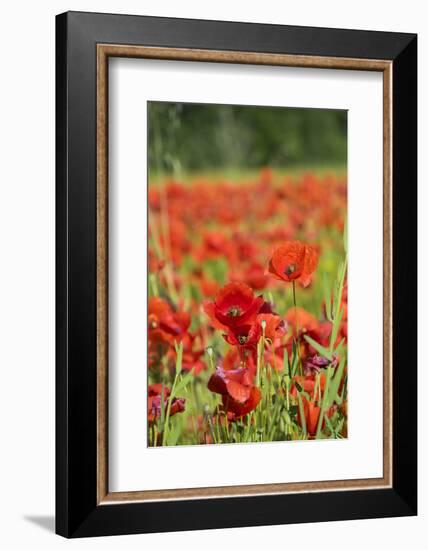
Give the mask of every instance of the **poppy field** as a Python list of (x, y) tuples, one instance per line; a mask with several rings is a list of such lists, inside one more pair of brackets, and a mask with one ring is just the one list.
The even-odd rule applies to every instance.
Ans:
[(199, 173), (154, 174), (149, 178), (148, 199), (148, 354), (147, 377), (148, 446), (162, 446), (259, 442), (346, 438), (348, 429), (347, 406), (347, 240), (346, 227), (347, 193), (345, 168), (303, 170), (266, 167), (233, 173), (206, 170)]

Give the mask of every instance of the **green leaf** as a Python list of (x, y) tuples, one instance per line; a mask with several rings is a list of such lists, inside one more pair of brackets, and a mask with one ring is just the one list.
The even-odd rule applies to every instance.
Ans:
[(326, 358), (330, 361), (332, 360), (332, 352), (328, 349), (323, 346), (307, 335), (304, 335), (305, 340), (321, 355)]
[(327, 426), (330, 430), (331, 431), (331, 435), (335, 438), (336, 438), (336, 434), (331, 422), (327, 415), (328, 414), (324, 414), (324, 418)]
[(290, 371), (289, 367), (288, 352), (286, 347), (284, 347), (283, 361), (283, 365), (284, 371), (286, 375), (289, 375)]
[(299, 391), (298, 390), (297, 395), (298, 399), (300, 416), (302, 427), (303, 435), (306, 437), (307, 434), (306, 421), (304, 413), (304, 409), (302, 399)]
[(183, 346), (183, 342), (181, 342), (177, 345), (176, 341), (174, 344), (175, 346), (175, 350), (177, 355), (175, 368), (176, 370), (176, 376), (180, 374), (182, 369)]
[(292, 350), (292, 359), (291, 372), (291, 376), (294, 377), (296, 373), (298, 364), (299, 357), (298, 356), (296, 343), (297, 342), (293, 341)]
[(342, 338), (342, 339), (339, 343), (334, 352), (336, 356), (340, 356), (345, 343), (345, 338)]
[(326, 370), (326, 380), (322, 402), (321, 406), (316, 435), (317, 440), (321, 433), (321, 431), (324, 415), (327, 409), (328, 409), (327, 405), (330, 385), (330, 380), (332, 375), (333, 367), (329, 366)]
[(339, 308), (339, 313), (334, 319), (332, 329), (330, 337), (330, 352), (331, 352), (336, 341), (340, 326), (343, 315), (343, 308)]
[(162, 432), (163, 430), (165, 418), (165, 396), (164, 387), (165, 387), (162, 383), (161, 398), (161, 403), (160, 422), (160, 428)]
[(186, 386), (194, 379), (193, 370), (192, 368), (192, 370), (188, 372), (185, 376), (182, 376), (180, 380), (177, 383), (174, 389), (174, 396), (178, 395), (181, 391), (183, 391)]
[(343, 238), (343, 243), (345, 252), (347, 255), (348, 249), (348, 238), (347, 223), (347, 219), (345, 219), (344, 225)]
[(170, 421), (173, 425), (171, 430), (170, 430), (166, 444), (168, 446), (174, 446), (176, 445), (180, 435), (182, 428), (181, 421), (180, 423), (179, 419), (174, 417), (174, 422), (170, 420)]
[(323, 279), (323, 289), (326, 313), (326, 315), (327, 319), (331, 322), (333, 322), (332, 313), (332, 299), (331, 292), (328, 283), (326, 274), (324, 274)]
[(335, 401), (339, 403), (338, 399), (341, 400), (337, 396), (342, 377), (344, 369), (346, 362), (345, 357), (342, 357), (338, 366), (332, 378), (329, 390), (328, 399), (326, 405), (327, 409), (331, 407)]

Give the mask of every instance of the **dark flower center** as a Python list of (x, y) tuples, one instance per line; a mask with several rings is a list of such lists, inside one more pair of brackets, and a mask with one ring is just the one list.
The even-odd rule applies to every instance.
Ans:
[(242, 335), (238, 335), (237, 337), (239, 344), (243, 345), (244, 344), (246, 343), (248, 338), (246, 337), (248, 336)]
[(289, 265), (288, 265), (284, 272), (288, 277), (296, 271), (296, 266), (295, 264), (291, 264)]
[(231, 307), (230, 307), (227, 313), (227, 316), (232, 317), (236, 317), (240, 315), (241, 315), (241, 310), (239, 307), (235, 306)]

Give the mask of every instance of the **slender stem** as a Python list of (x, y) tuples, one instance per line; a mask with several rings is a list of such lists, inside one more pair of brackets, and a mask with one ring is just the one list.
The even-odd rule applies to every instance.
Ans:
[(293, 295), (293, 302), (295, 310), (296, 331), (297, 337), (294, 338), (295, 343), (299, 359), (300, 369), (300, 374), (303, 375), (303, 364), (300, 352), (300, 348), (299, 341), (300, 337), (299, 332), (299, 328), (298, 315), (297, 306), (296, 295), (295, 282), (293, 279), (292, 283)]
[(175, 396), (175, 388), (177, 383), (178, 375), (176, 373), (169, 397), (167, 400), (167, 408), (165, 417), (165, 421), (163, 434), (162, 441), (162, 446), (168, 445), (167, 444), (167, 440), (169, 432), (169, 425), (171, 406), (173, 400)]
[(322, 430), (322, 426), (325, 413), (327, 409), (327, 403), (329, 391), (330, 381), (333, 368), (329, 366), (326, 370), (326, 380), (323, 395), (318, 422), (317, 426), (316, 435), (316, 439), (319, 439)]
[(263, 325), (264, 320), (262, 323), (262, 334), (257, 346), (257, 363), (256, 380), (256, 384), (259, 388), (261, 384), (261, 371), (263, 364), (264, 355), (265, 341), (265, 325)]
[(296, 310), (296, 319), (297, 317), (297, 310), (296, 297), (295, 282), (293, 279), (292, 283), (293, 295), (293, 300), (294, 306)]

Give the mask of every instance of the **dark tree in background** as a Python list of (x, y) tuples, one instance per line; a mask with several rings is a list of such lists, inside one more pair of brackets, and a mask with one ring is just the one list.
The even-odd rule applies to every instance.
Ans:
[(318, 166), (345, 165), (347, 153), (347, 111), (337, 110), (198, 104), (159, 102), (149, 102), (148, 112), (149, 154), (150, 170), (172, 172), (178, 167), (185, 171), (195, 171), (231, 168), (236, 169), (249, 169), (270, 166), (283, 168), (297, 166)]

